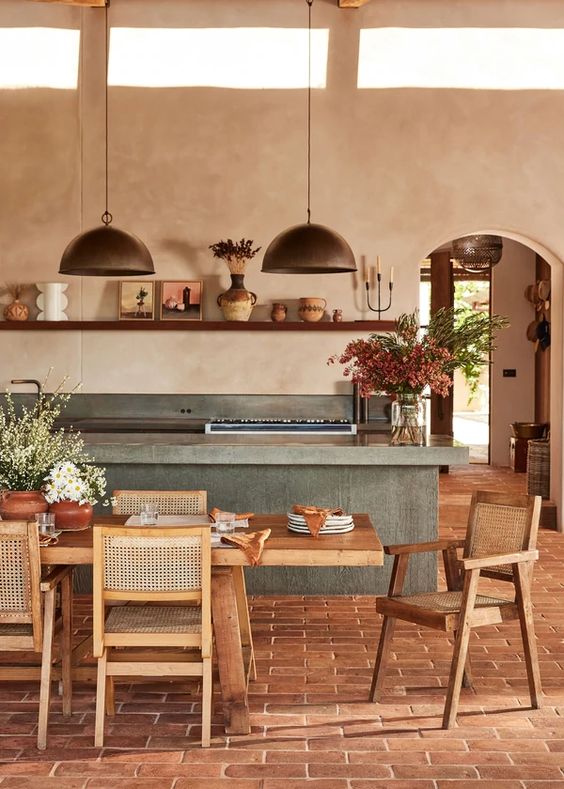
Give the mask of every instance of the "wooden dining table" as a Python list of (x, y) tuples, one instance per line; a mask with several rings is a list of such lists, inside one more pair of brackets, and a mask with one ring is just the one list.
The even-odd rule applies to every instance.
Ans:
[[(233, 547), (214, 546), (211, 551), (212, 567), (212, 608), (215, 648), (223, 706), (226, 734), (247, 734), (250, 730), (247, 690), (254, 663), (252, 639), (244, 581), (244, 568), (249, 563), (243, 552)], [(260, 561), (260, 566), (327, 567), (381, 566), (383, 562), (383, 547), (367, 514), (353, 514), (355, 528), (349, 533), (313, 537), (290, 532), (287, 527), (287, 515), (270, 514), (253, 516), (250, 520), (248, 532), (271, 528), (271, 534), (265, 545)], [(92, 530), (61, 532), (57, 544), (40, 548), (42, 565), (91, 565), (93, 560)], [(88, 655), (91, 648), (91, 639), (85, 639), (73, 651), (73, 677), (78, 680), (94, 680), (93, 667), (81, 665), (82, 659)], [(95, 524), (124, 524), (128, 516), (96, 516)]]

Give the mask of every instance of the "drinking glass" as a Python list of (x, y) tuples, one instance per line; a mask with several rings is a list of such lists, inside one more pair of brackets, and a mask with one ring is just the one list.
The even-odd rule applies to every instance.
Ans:
[(156, 525), (158, 521), (159, 513), (157, 506), (153, 504), (145, 503), (141, 505), (140, 513), (140, 517), (141, 525)]
[(47, 513), (35, 513), (35, 520), (37, 524), (39, 533), (42, 534), (47, 534), (52, 535), (55, 531), (55, 513), (45, 512)]
[(228, 534), (234, 534), (236, 526), (236, 521), (232, 520), (220, 520), (215, 522), (215, 527), (216, 533), (221, 535)]

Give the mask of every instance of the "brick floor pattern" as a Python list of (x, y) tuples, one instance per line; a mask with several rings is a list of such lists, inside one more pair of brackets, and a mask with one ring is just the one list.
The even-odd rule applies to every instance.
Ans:
[[(475, 689), (463, 690), (458, 725), (448, 732), (439, 729), (452, 646), (444, 634), (399, 623), (392, 649), (385, 699), (375, 706), (366, 702), (380, 624), (371, 597), (260, 597), (251, 601), (258, 677), (250, 686), (252, 734), (225, 738), (217, 703), (212, 749), (200, 749), (198, 686), (181, 683), (150, 683), (118, 686), (116, 718), (108, 719), (104, 749), (93, 748), (94, 692), (88, 684), (75, 686), (73, 719), (62, 718), (59, 699), (55, 694), (48, 749), (42, 754), (35, 749), (38, 685), (0, 683), (0, 789), (15, 787), (70, 789), (116, 787), (138, 789), (296, 789), (303, 786), (322, 789), (468, 789), (477, 786), (499, 789), (564, 786), (564, 613), (563, 584), (564, 535), (543, 530), (539, 540), (541, 556), (534, 581), (535, 616), (545, 697), (543, 710), (529, 710), (525, 670), (518, 625), (481, 628), (472, 635), (471, 648)], [(524, 477), (499, 470), (464, 468), (441, 479), (441, 533), (462, 534), (472, 487), (523, 490)], [(77, 638), (87, 632), (91, 623), (90, 599), (81, 596), (76, 603)], [(496, 589), (495, 582), (484, 581), (484, 588)], [(507, 593), (508, 585), (499, 584), (498, 591)]]

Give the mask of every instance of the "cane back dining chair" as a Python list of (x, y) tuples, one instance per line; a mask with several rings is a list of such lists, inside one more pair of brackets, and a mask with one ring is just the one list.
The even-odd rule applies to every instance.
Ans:
[[(40, 688), (37, 746), (40, 750), (46, 749), (50, 699), (54, 633), (60, 632), (62, 696), (63, 714), (68, 717), (71, 713), (72, 680), (71, 673), (72, 641), (72, 567), (66, 566), (55, 567), (41, 579), (38, 527), (35, 522), (15, 521), (0, 521), (0, 651), (30, 651), (41, 653)], [(13, 670), (17, 674), (18, 668), (3, 664), (0, 668), (0, 680), (10, 679)], [(57, 611), (56, 592), (60, 586), (61, 604)]]
[[(462, 684), (471, 686), (471, 674), (468, 650), (470, 632), (473, 628), (486, 625), (496, 625), (509, 620), (519, 620), (523, 644), (531, 706), (538, 709), (541, 705), (541, 684), (530, 594), (534, 561), (538, 558), (536, 544), (541, 504), (540, 496), (512, 495), (477, 490), (472, 496), (466, 538), (458, 541), (443, 540), (422, 544), (386, 546), (385, 553), (395, 556), (388, 596), (376, 599), (376, 611), (384, 616), (369, 699), (374, 702), (380, 697), (396, 619), (453, 633), (455, 640), (442, 725), (450, 729), (455, 723)], [(401, 594), (410, 555), (427, 551), (442, 551), (448, 591), (408, 595)], [(513, 600), (478, 593), (478, 583), (480, 576), (511, 583), (514, 588)], [(457, 557), (457, 548), (463, 548), (462, 560)]]
[[(202, 747), (210, 745), (212, 684), (211, 561), (210, 526), (171, 528), (132, 528), (100, 525), (94, 527), (93, 590), (93, 654), (98, 660), (95, 738), (96, 747), (103, 745), (107, 679), (118, 676), (192, 676), (202, 678)], [(106, 617), (106, 606), (115, 601), (132, 601), (146, 604), (111, 606)]]
[(161, 515), (199, 515), (207, 513), (207, 492), (200, 490), (187, 491), (137, 490), (114, 490), (112, 495), (115, 500), (113, 508), (113, 514), (120, 515), (138, 515), (142, 505), (147, 504), (154, 505)]
[[(180, 515), (191, 514), (198, 515), (207, 513), (207, 491), (203, 490), (182, 491), (132, 490), (114, 490), (112, 496), (115, 500), (113, 508), (113, 515), (138, 515), (143, 504), (155, 505), (161, 515)], [(237, 596), (238, 604), (239, 622), (243, 646), (248, 647), (251, 654), (250, 667), (252, 679), (256, 679), (256, 666), (246, 587), (245, 576), (243, 567), (237, 566), (232, 569), (233, 580)], [(111, 700), (109, 706), (111, 708)]]

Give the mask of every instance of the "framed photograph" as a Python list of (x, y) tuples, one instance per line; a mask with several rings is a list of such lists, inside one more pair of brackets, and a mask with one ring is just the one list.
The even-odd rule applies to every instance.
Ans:
[(127, 281), (120, 281), (119, 300), (119, 320), (153, 320), (155, 316), (155, 281)]
[(202, 281), (162, 281), (160, 295), (160, 320), (202, 320), (202, 294), (203, 286)]

